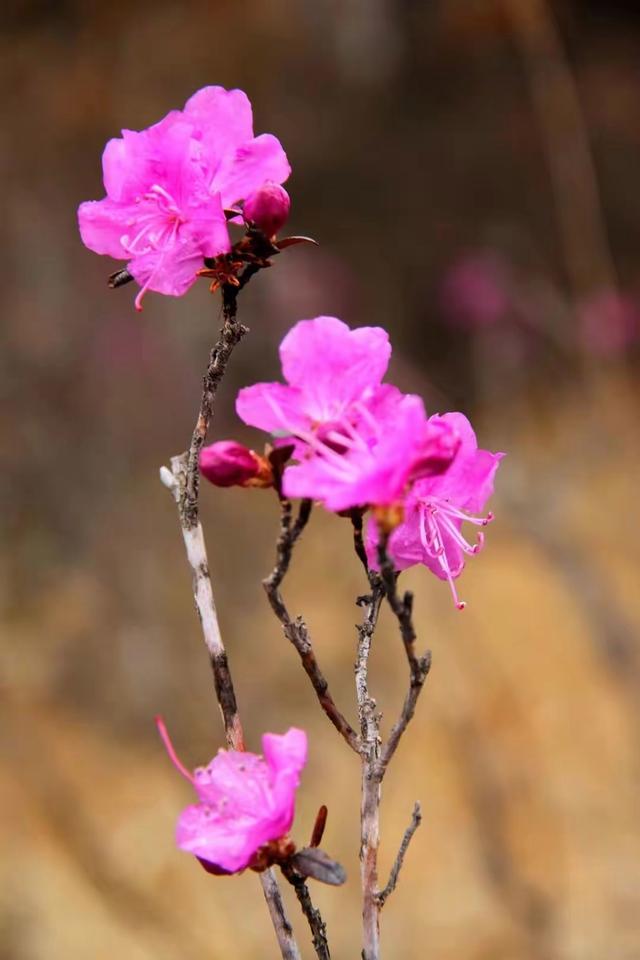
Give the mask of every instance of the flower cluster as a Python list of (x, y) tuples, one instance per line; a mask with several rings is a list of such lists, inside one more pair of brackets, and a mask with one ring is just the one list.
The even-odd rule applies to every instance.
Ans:
[(157, 718), (157, 726), (172, 761), (180, 773), (191, 782), (198, 796), (198, 803), (188, 806), (179, 817), (176, 832), (176, 841), (179, 848), (197, 857), (208, 871), (214, 873), (237, 873), (248, 867), (263, 868), (282, 855), (290, 855), (294, 847), (287, 835), (293, 821), (296, 791), (307, 756), (307, 740), (305, 732), (292, 727), (285, 735), (265, 734), (262, 739), (263, 757), (247, 752), (220, 750), (207, 766), (198, 768), (191, 774), (178, 759), (162, 720)]
[[(235, 407), (243, 422), (271, 434), (271, 443), (263, 456), (234, 441), (219, 441), (201, 450), (199, 464), (203, 476), (219, 486), (274, 487), (282, 497), (319, 501), (328, 511), (354, 516), (370, 509), (364, 543), (370, 567), (377, 568), (388, 555), (398, 571), (420, 562), (449, 584), (457, 607), (462, 607), (454, 585), (467, 557), (480, 551), (485, 536), (480, 531), (472, 544), (461, 531), (464, 523), (485, 527), (492, 514), (482, 515), (502, 455), (479, 449), (470, 422), (460, 413), (427, 416), (422, 399), (383, 382), (392, 352), (387, 332), (378, 326), (352, 329), (335, 317), (322, 316), (296, 323), (279, 346), (284, 382), (258, 383), (240, 390)], [(147, 290), (180, 297), (200, 275), (212, 277), (216, 285), (240, 283), (238, 269), (250, 262), (255, 270), (269, 265), (268, 257), (305, 237), (275, 238), (289, 215), (290, 200), (282, 185), (291, 171), (280, 141), (268, 133), (254, 138), (251, 106), (244, 92), (211, 86), (201, 89), (179, 109), (144, 131), (127, 131), (107, 144), (102, 158), (106, 198), (81, 204), (78, 213), (82, 241), (93, 251), (127, 261), (125, 278), (138, 281), (137, 310)], [(285, 735), (265, 734), (262, 739), (263, 755), (221, 749), (208, 765), (191, 772), (178, 759), (162, 719), (156, 723), (173, 764), (195, 789), (198, 801), (182, 811), (176, 829), (177, 846), (196, 857), (209, 873), (226, 874), (292, 863), (296, 847), (288, 835), (294, 819), (295, 796), (307, 755), (307, 734), (292, 727)], [(316, 829), (310, 847), (295, 856), (306, 855), (307, 875), (341, 884), (345, 872), (316, 848)], [(247, 225), (246, 236), (232, 247), (228, 226), (230, 220)], [(486, 283), (487, 316), (498, 312), (502, 301)]]
[(194, 282), (206, 258), (214, 258), (231, 250), (226, 214), (240, 213), (236, 206), (244, 201), (251, 221), (272, 235), (286, 219), (290, 200), (280, 184), (288, 178), (291, 169), (281, 143), (269, 133), (254, 137), (251, 104), (244, 92), (211, 85), (198, 91), (187, 102), (183, 110), (173, 110), (163, 120), (142, 131), (122, 130), (122, 137), (109, 140), (103, 154), (104, 200), (81, 203), (78, 214), (81, 237), (86, 246), (95, 252), (128, 261), (127, 270), (142, 287), (135, 301), (139, 310), (147, 290), (175, 296), (183, 295)]
[[(397, 570), (420, 562), (449, 583), (457, 606), (462, 607), (453, 582), (463, 569), (465, 557), (477, 553), (483, 544), (482, 532), (472, 545), (461, 532), (462, 523), (486, 526), (492, 515), (477, 516), (492, 493), (494, 476), (502, 455), (478, 449), (470, 422), (461, 413), (427, 416), (421, 399), (382, 382), (392, 353), (387, 333), (382, 328), (366, 327), (353, 330), (337, 318), (322, 316), (297, 323), (281, 342), (280, 354), (285, 382), (259, 383), (241, 390), (235, 406), (243, 422), (268, 432), (293, 451), (293, 461), (283, 470), (282, 491), (287, 498), (307, 498), (321, 502), (326, 509), (336, 512), (372, 508), (365, 541), (371, 566), (376, 567), (380, 527), (391, 534), (387, 547)], [(206, 471), (211, 448), (204, 448), (202, 470), (221, 486), (232, 465), (218, 465), (219, 480)], [(234, 446), (234, 462), (240, 459)]]

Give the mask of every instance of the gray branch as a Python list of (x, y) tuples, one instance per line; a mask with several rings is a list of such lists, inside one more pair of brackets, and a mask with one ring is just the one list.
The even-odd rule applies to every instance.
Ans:
[(303, 619), (299, 617), (292, 619), (280, 590), (280, 586), (289, 568), (294, 547), (301, 535), (308, 521), (312, 506), (310, 499), (301, 502), (297, 518), (293, 521), (291, 501), (283, 498), (281, 502), (281, 525), (276, 550), (276, 563), (270, 575), (262, 582), (272, 609), (282, 626), (285, 635), (295, 648), (305, 671), (310, 680), (321, 707), (331, 722), (354, 752), (359, 752), (359, 743), (357, 734), (336, 704), (329, 690), (328, 682), (318, 663), (307, 627)]
[(330, 952), (326, 934), (326, 926), (318, 909), (313, 906), (307, 885), (304, 878), (299, 874), (291, 863), (282, 863), (281, 868), (282, 872), (294, 889), (304, 915), (307, 920), (312, 936), (312, 941), (318, 960), (330, 960)]
[(385, 902), (389, 896), (395, 889), (405, 856), (413, 836), (421, 823), (422, 817), (420, 804), (416, 802), (413, 809), (411, 822), (405, 831), (399, 850), (391, 870), (388, 882), (383, 890), (378, 893), (377, 900), (380, 908), (383, 908)]

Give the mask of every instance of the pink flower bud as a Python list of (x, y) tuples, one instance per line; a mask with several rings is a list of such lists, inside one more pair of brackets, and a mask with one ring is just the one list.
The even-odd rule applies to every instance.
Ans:
[(291, 201), (287, 191), (277, 183), (267, 180), (259, 189), (246, 198), (244, 205), (244, 217), (247, 222), (251, 222), (269, 238), (275, 236), (288, 219)]
[(222, 487), (254, 485), (263, 471), (263, 460), (252, 451), (235, 441), (220, 441), (203, 448), (200, 453), (199, 463), (200, 471), (212, 484)]

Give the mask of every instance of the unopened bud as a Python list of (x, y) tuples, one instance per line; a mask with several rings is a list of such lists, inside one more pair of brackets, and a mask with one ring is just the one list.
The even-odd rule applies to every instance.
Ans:
[(267, 180), (259, 189), (246, 198), (243, 209), (245, 220), (255, 226), (268, 238), (274, 237), (282, 227), (288, 219), (291, 201), (287, 191), (277, 183)]
[(203, 448), (200, 453), (199, 463), (200, 471), (211, 483), (219, 487), (240, 486), (255, 486), (266, 487), (272, 485), (272, 472), (268, 462), (251, 450), (234, 441), (220, 441)]

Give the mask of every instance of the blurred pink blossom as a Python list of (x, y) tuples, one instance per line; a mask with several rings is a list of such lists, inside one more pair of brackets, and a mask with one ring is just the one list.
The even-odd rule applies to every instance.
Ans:
[[(461, 609), (465, 605), (458, 598), (454, 581), (464, 569), (465, 556), (476, 555), (483, 545), (484, 535), (480, 532), (476, 544), (470, 544), (461, 533), (462, 522), (467, 522), (484, 527), (492, 518), (491, 513), (484, 517), (474, 515), (483, 510), (486, 502), (492, 494), (494, 477), (503, 454), (478, 449), (475, 434), (467, 418), (462, 413), (447, 413), (438, 419), (448, 424), (460, 439), (460, 446), (456, 456), (447, 470), (439, 475), (417, 479), (405, 501), (404, 508), (404, 520), (391, 534), (389, 541), (389, 553), (397, 570), (402, 570), (421, 562), (440, 578), (448, 581), (457, 607)], [(377, 568), (377, 547), (379, 535), (375, 519), (371, 517), (366, 530), (366, 545), (370, 566)]]
[(156, 723), (171, 760), (182, 775), (191, 782), (197, 793), (199, 802), (188, 807), (180, 814), (176, 832), (176, 841), (179, 848), (203, 861), (203, 866), (214, 868), (209, 872), (236, 873), (251, 865), (255, 855), (262, 846), (285, 837), (293, 822), (296, 791), (307, 756), (307, 738), (304, 731), (292, 727), (285, 735), (265, 734), (262, 739), (263, 756), (232, 750), (220, 750), (207, 766), (198, 768), (191, 774), (178, 759), (161, 718), (157, 718)]
[(135, 301), (138, 310), (147, 289), (174, 296), (183, 295), (194, 282), (204, 260), (229, 251), (230, 241), (224, 210), (244, 200), (267, 180), (279, 184), (289, 176), (290, 167), (280, 142), (268, 133), (254, 138), (251, 105), (244, 92), (212, 86), (201, 89), (188, 100), (183, 111), (173, 110), (162, 121), (140, 132), (124, 130), (121, 137), (108, 141), (103, 154), (103, 173), (106, 196), (103, 200), (85, 202), (79, 206), (78, 217), (82, 240), (92, 251), (128, 261), (127, 269), (142, 287)]
[(472, 328), (480, 328), (489, 326), (504, 318), (509, 312), (511, 305), (510, 286), (507, 266), (499, 256), (492, 252), (481, 252), (461, 258), (449, 270), (443, 280), (441, 288), (441, 304), (449, 319), (461, 326)]
[(584, 302), (578, 312), (579, 336), (584, 349), (597, 356), (608, 357), (619, 356), (638, 339), (640, 332), (640, 310), (637, 303), (631, 297), (620, 294), (613, 290), (603, 290)]

